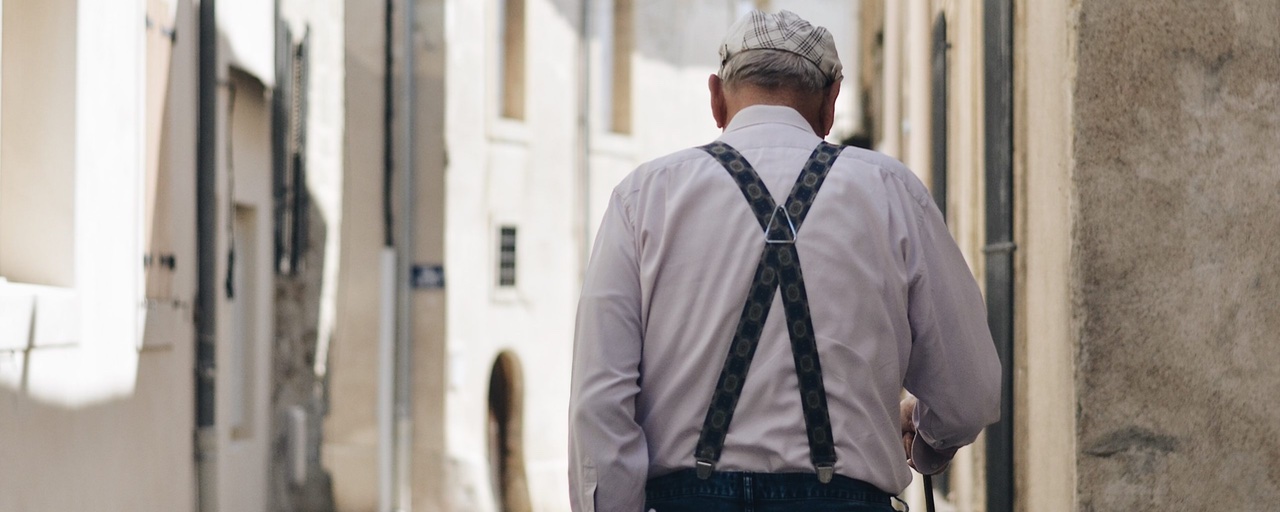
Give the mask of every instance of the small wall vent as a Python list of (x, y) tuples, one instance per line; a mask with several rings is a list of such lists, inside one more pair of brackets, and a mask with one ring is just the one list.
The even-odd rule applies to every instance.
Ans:
[(514, 287), (516, 284), (516, 243), (517, 231), (515, 227), (511, 226), (501, 226), (499, 230), (498, 273), (498, 281), (497, 283), (499, 287)]

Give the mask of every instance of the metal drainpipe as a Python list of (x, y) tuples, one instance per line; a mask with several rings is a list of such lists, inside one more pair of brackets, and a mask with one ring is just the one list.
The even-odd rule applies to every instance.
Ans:
[(194, 321), (196, 354), (195, 363), (195, 441), (197, 509), (202, 512), (215, 512), (217, 508), (217, 442), (215, 426), (216, 329), (217, 251), (216, 243), (217, 201), (216, 179), (217, 167), (217, 96), (218, 92), (217, 33), (215, 0), (201, 0), (199, 6), (198, 50), (198, 108), (196, 160), (197, 287)]
[(984, 0), (984, 38), (985, 170), (986, 218), (986, 286), (989, 325), (1002, 366), (1001, 420), (987, 429), (986, 442), (987, 474), (987, 512), (1012, 512), (1015, 502), (1013, 380), (1014, 344), (1014, 252), (1016, 248), (1013, 235), (1013, 8), (1012, 0)]
[(402, 163), (403, 173), (398, 276), (396, 281), (399, 307), (397, 325), (399, 349), (397, 353), (398, 369), (397, 373), (398, 385), (396, 416), (398, 511), (409, 512), (412, 508), (411, 461), (412, 455), (412, 366), (413, 347), (412, 322), (413, 314), (410, 284), (412, 263), (416, 252), (414, 238), (416, 206), (414, 199), (415, 189), (415, 157), (416, 135), (415, 124), (416, 62), (415, 39), (416, 27), (416, 0), (404, 0), (402, 49), (404, 82), (401, 94), (403, 118)]
[(378, 447), (378, 512), (393, 512), (396, 508), (396, 457), (398, 445), (395, 420), (398, 366), (396, 360), (398, 345), (397, 304), (399, 256), (396, 246), (393, 187), (395, 174), (394, 141), (394, 26), (395, 0), (386, 0), (384, 4), (383, 151), (383, 196), (384, 246), (380, 256), (380, 266), (377, 401)]

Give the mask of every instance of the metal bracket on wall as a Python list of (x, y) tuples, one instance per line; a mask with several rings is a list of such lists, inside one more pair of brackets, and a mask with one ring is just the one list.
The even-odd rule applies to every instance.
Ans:
[(1005, 242), (1001, 242), (985, 245), (982, 250), (984, 254), (999, 254), (1016, 252), (1017, 244), (1013, 242), (1007, 241)]

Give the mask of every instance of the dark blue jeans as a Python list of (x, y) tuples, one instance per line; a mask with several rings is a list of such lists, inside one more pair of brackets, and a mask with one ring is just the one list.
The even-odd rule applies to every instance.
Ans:
[(820, 483), (814, 473), (786, 473), (776, 474), (733, 472), (716, 472), (707, 480), (698, 479), (694, 470), (689, 469), (648, 480), (646, 487), (646, 511), (669, 512), (891, 512), (890, 496), (868, 483), (837, 475), (827, 484)]

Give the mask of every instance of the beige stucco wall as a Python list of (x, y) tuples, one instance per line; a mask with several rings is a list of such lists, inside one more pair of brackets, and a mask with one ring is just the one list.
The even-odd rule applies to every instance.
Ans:
[[(446, 146), (448, 117), (446, 109), (450, 89), (447, 83), (447, 50), (453, 43), (449, 36), (448, 0), (415, 0), (417, 36), (415, 40), (416, 53), (415, 132), (411, 145), (415, 172), (412, 264), (445, 264), (446, 286), (452, 286), (451, 277), (456, 275), (446, 251), (447, 216), (451, 215), (446, 170), (453, 152)], [(413, 449), (412, 485), (413, 493), (412, 506), (414, 510), (446, 510), (451, 483), (448, 478), (450, 461), (446, 426), (441, 420), (446, 417), (447, 353), (447, 314), (454, 306), (447, 301), (447, 289), (421, 289), (412, 291), (411, 328), (413, 335), (412, 387)], [(403, 150), (404, 137), (397, 140), (397, 150)]]
[(230, 200), (219, 208), (217, 225), (228, 227), (216, 236), (220, 255), (234, 251), (234, 260), (219, 258), (217, 283), (225, 283), (231, 274), (232, 290), (220, 287), (217, 296), (216, 409), (218, 506), (249, 511), (264, 511), (267, 506), (268, 455), (271, 351), (274, 328), (273, 286), (270, 106), (268, 93), (258, 80), (237, 70), (224, 73), (224, 85), (219, 92), (222, 117), (218, 122), (227, 136), (219, 141), (223, 145), (220, 174), (225, 177), (218, 194)]
[(1073, 145), (1072, 102), (1077, 11), (1067, 2), (1036, 3), (1024, 0), (1014, 6), (1023, 14), (1015, 27), (1014, 58), (1014, 136), (1015, 274), (1014, 425), (1015, 505), (1018, 510), (1077, 511), (1075, 459), (1076, 454), (1075, 362), (1077, 331), (1073, 308), (1078, 280), (1070, 254), (1077, 242), (1073, 237), (1072, 151)]
[[(328, 341), (324, 372), (329, 397), (328, 412), (323, 425), (322, 464), (331, 473), (336, 507), (343, 511), (372, 511), (378, 506), (379, 490), (377, 409), (379, 368), (378, 356), (379, 314), (384, 305), (380, 298), (381, 253), (384, 247), (383, 190), (385, 3), (348, 0), (344, 4), (345, 57), (344, 96), (343, 171), (335, 208), (339, 230), (332, 336)], [(445, 181), (444, 112), (445, 1), (419, 0), (415, 2), (415, 140), (404, 141), (403, 75), (395, 73), (394, 179), (395, 235), (399, 241), (404, 220), (399, 210), (406, 145), (412, 147), (414, 167), (414, 201), (411, 264), (439, 264), (444, 262)], [(411, 385), (409, 440), (409, 498), (414, 509), (439, 510), (446, 506), (444, 419), (445, 350), (445, 293), (439, 289), (410, 291)], [(403, 3), (397, 3), (394, 40), (397, 69), (402, 69)], [(453, 287), (454, 270), (447, 267), (446, 283)]]
[(1086, 510), (1155, 510), (1266, 509), (1280, 502), (1280, 414), (1272, 398), (1280, 395), (1280, 344), (1275, 343), (1280, 321), (1274, 298), (1280, 295), (1280, 240), (1276, 228), (1280, 210), (1280, 60), (1280, 4), (1267, 0), (1156, 2), (1087, 0), (1080, 2), (1077, 65), (1073, 98), (1075, 219), (1073, 252), (1080, 275), (1077, 316), (1080, 323), (1077, 379), (1079, 507)]
[(378, 501), (378, 477), (377, 454), (378, 432), (376, 415), (378, 362), (377, 350), (380, 267), (379, 255), (383, 242), (382, 216), (383, 64), (383, 2), (344, 1), (344, 50), (345, 60), (343, 117), (347, 128), (342, 137), (344, 173), (340, 182), (339, 228), (336, 300), (333, 334), (329, 342), (326, 369), (329, 410), (323, 425), (324, 443), (321, 452), (322, 466), (332, 474), (335, 505), (342, 511), (375, 511)]

